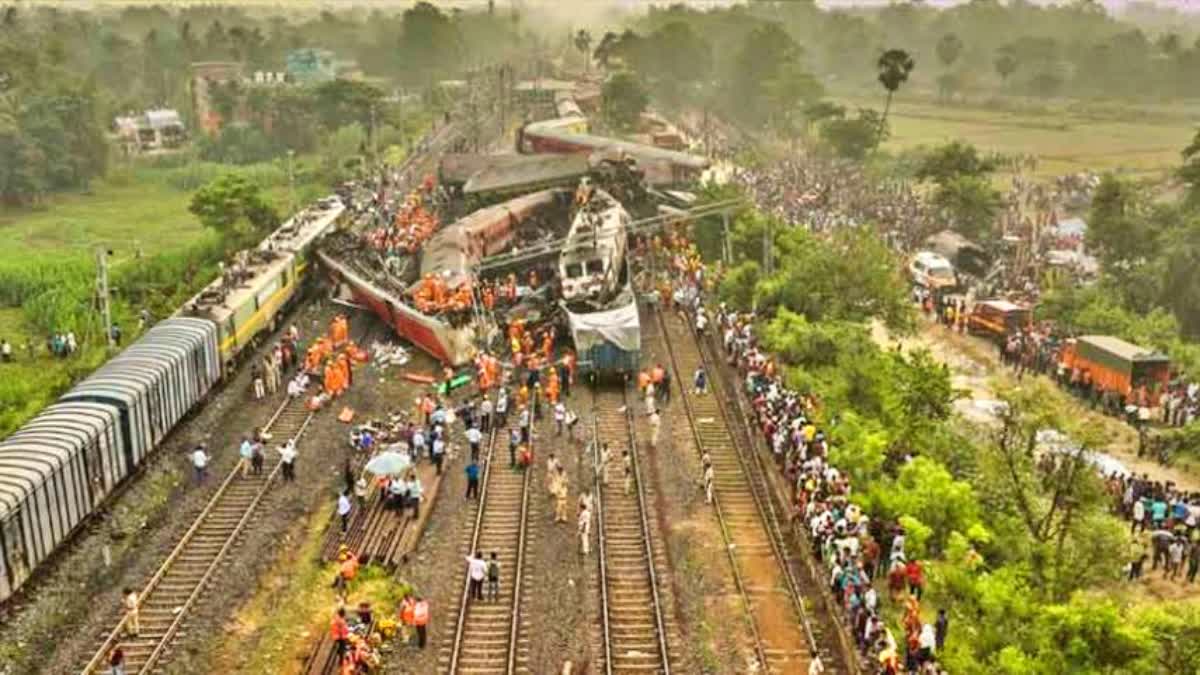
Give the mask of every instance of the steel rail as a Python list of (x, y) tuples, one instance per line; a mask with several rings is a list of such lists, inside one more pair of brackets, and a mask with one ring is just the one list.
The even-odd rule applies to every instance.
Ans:
[[(647, 507), (640, 470), (636, 431), (632, 412), (628, 404), (627, 388), (622, 385), (621, 396), (628, 436), (630, 456), (638, 505), (639, 523), (641, 529), (657, 637), (663, 675), (671, 675), (668, 642), (654, 561)], [(614, 672), (611, 646), (608, 600), (607, 557), (605, 553), (605, 527), (602, 490), (598, 471), (594, 478), (599, 531), (598, 559), (601, 577), (602, 617), (605, 645), (605, 672), (610, 675)], [(599, 432), (598, 393), (594, 390), (593, 405), (593, 453), (597, 461), (601, 442)]]
[[(478, 501), (478, 506), (469, 549), (468, 553), (476, 551), (482, 532), (482, 524), (492, 467), (495, 443), (498, 432), (498, 428), (493, 428), (490, 434), (483, 478)], [(456, 672), (466, 620), (469, 603), (470, 577), (469, 572), (464, 575), (463, 587), (460, 597), (460, 611), (457, 619), (450, 666), (450, 673)]]
[[(734, 550), (734, 544), (722, 510), (719, 494), (714, 489), (712, 500), (713, 507), (721, 530), (724, 546), (730, 565), (734, 582), (742, 602), (745, 614), (745, 620), (750, 629), (753, 640), (755, 653), (760, 667), (765, 670), (769, 667), (762, 638), (755, 620), (751, 601), (743, 581)], [(680, 399), (683, 401), (689, 424), (698, 451), (703, 453), (703, 443), (699, 431), (696, 416), (689, 398), (685, 391), (686, 383), (679, 377), (681, 373), (675, 349), (667, 335), (665, 320), (658, 308), (652, 308), (659, 327), (660, 338), (666, 349), (672, 369), (677, 374), (675, 379), (680, 390)]]
[[(230, 472), (178, 543), (138, 595), (138, 607), (155, 589), (184, 551), (220, 501), (241, 470), (240, 462)], [(166, 645), (178, 630), (179, 625), (199, 592), (207, 582), (212, 571), (223, 558), (230, 543), (241, 532), (242, 528), (271, 484), (282, 463), (278, 462), (215, 558), (181, 611), (177, 612), (167, 632), (157, 645), (146, 664), (139, 672), (144, 672), (157, 661)], [(129, 619), (129, 612), (124, 612), (118, 623), (83, 669), (83, 675), (95, 673), (111, 650), (120, 642)], [(292, 401), (287, 397), (264, 425), (264, 431), (269, 431)], [(310, 413), (294, 438), (299, 437), (307, 427), (314, 414)]]
[[(695, 331), (690, 322), (687, 329), (697, 346), (697, 351), (707, 372), (714, 374), (714, 385), (719, 377), (722, 396), (713, 395), (728, 429), (738, 429), (733, 444), (737, 451), (739, 462), (749, 479), (762, 489), (764, 495), (759, 496), (759, 490), (752, 487), (751, 493), (767, 528), (773, 551), (783, 571), (793, 605), (796, 610), (813, 654), (818, 654), (818, 647), (798, 584), (786, 554), (786, 539), (782, 533), (774, 503), (770, 496), (770, 488), (761, 456), (754, 449), (754, 438), (747, 426), (745, 418), (739, 414), (730, 414), (728, 407), (728, 378), (719, 362), (715, 364), (705, 348), (712, 346)], [(751, 459), (746, 458), (747, 453), (751, 455)]]

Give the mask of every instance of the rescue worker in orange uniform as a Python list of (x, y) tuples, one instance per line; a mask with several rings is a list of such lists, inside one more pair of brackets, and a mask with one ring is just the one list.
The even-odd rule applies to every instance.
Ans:
[(348, 625), (345, 619), (345, 608), (338, 608), (331, 622), (330, 631), (330, 636), (334, 641), (339, 659), (343, 658), (349, 649), (349, 637), (350, 633)]
[(401, 602), (398, 611), (399, 619), (402, 627), (403, 641), (407, 642), (411, 635), (414, 625), (415, 597), (411, 594), (407, 594)]
[(560, 383), (556, 368), (551, 368), (550, 371), (546, 391), (546, 396), (550, 404), (553, 405), (557, 403), (560, 390)]
[(415, 603), (413, 613), (413, 622), (416, 628), (419, 649), (424, 649), (426, 645), (427, 633), (427, 628), (430, 613), (429, 604), (424, 598), (418, 597)]
[(545, 360), (549, 361), (552, 360), (553, 354), (553, 340), (552, 331), (548, 330), (543, 334), (542, 343), (542, 354)]

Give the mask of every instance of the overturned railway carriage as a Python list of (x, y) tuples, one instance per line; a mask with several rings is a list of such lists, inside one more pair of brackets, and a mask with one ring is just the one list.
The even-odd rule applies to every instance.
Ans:
[(174, 318), (163, 321), (15, 433), (0, 443), (0, 600), (9, 598), (29, 577), (33, 570), (54, 552), (122, 481), (134, 473), (161, 440), (222, 379), (216, 324), (197, 318)]
[(675, 185), (691, 183), (699, 179), (710, 163), (707, 158), (688, 153), (664, 149), (639, 143), (590, 134), (579, 128), (579, 118), (571, 116), (557, 119), (531, 123), (524, 126), (518, 136), (518, 151), (526, 153), (575, 153), (625, 156), (634, 158), (645, 172), (649, 183), (656, 185)]
[[(569, 195), (569, 191), (552, 189), (531, 193), (479, 210), (440, 230), (426, 242), (420, 253), (420, 275), (439, 274), (451, 287), (473, 282), (475, 269), (482, 258), (503, 252), (512, 245), (518, 227), (546, 212), (561, 206)], [(363, 266), (356, 250), (337, 252), (322, 250), (316, 254), (336, 282), (343, 284), (357, 302), (368, 307), (399, 335), (407, 339), (439, 361), (457, 366), (469, 362), (475, 355), (475, 329), (469, 324), (456, 327), (446, 317), (425, 314), (414, 308), (403, 291), (377, 276), (377, 271)]]

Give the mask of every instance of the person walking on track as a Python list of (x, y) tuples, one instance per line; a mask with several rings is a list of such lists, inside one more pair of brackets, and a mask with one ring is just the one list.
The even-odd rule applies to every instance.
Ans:
[(487, 574), (487, 565), (477, 551), (466, 557), (468, 566), (469, 588), (469, 599), (474, 600), (483, 600), (483, 584)]
[(479, 498), (479, 466), (473, 456), (465, 468), (465, 472), (467, 479), (467, 485), (465, 499), (471, 499), (473, 496), (477, 501)]
[(347, 493), (344, 491), (339, 494), (337, 502), (337, 514), (341, 520), (341, 529), (343, 537), (348, 532), (349, 520), (352, 508), (352, 504)]
[(563, 466), (559, 465), (557, 469), (557, 474), (553, 490), (556, 498), (555, 507), (555, 523), (564, 523), (568, 522), (568, 498), (569, 490), (568, 479)]
[(418, 640), (418, 646), (421, 650), (425, 648), (427, 639), (427, 627), (429, 620), (430, 611), (428, 602), (422, 597), (418, 597), (414, 609), (414, 624), (416, 628)]
[(137, 592), (130, 588), (123, 589), (123, 605), (125, 609), (127, 618), (126, 623), (127, 632), (133, 637), (137, 637), (140, 633), (139, 606), (139, 597)]
[(607, 442), (603, 442), (601, 447), (598, 464), (598, 471), (602, 485), (608, 485), (609, 481), (609, 466), (612, 460), (611, 453)]
[(649, 419), (651, 430), (650, 447), (656, 450), (659, 437), (661, 422), (661, 416), (656, 408), (650, 415)]
[(239, 450), (240, 460), (239, 464), (241, 474), (243, 478), (248, 477), (250, 473), (253, 455), (253, 444), (248, 437), (243, 437)]
[(483, 435), (479, 428), (472, 426), (464, 433), (469, 444), (470, 450), (470, 457), (472, 462), (478, 461), (480, 451), (480, 447)]
[(283, 480), (286, 482), (294, 482), (295, 478), (295, 462), (297, 455), (294, 439), (290, 439), (283, 444), (279, 451), (281, 458)]
[(581, 499), (581, 507), (578, 515), (577, 524), (577, 532), (580, 538), (580, 549), (583, 555), (587, 556), (590, 551), (591, 511), (591, 497), (585, 499)]
[(497, 557), (497, 552), (493, 551), (490, 556), (487, 566), (488, 596), (490, 601), (495, 602), (498, 600), (500, 577), (500, 564)]

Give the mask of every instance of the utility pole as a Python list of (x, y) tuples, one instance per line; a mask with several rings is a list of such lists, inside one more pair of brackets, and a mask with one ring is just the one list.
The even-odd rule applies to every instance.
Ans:
[(722, 219), (722, 255), (726, 269), (732, 265), (732, 255), (729, 231), (729, 211), (723, 211), (721, 215)]
[(372, 103), (370, 107), (370, 130), (371, 158), (372, 164), (376, 164), (378, 161), (376, 136), (377, 138), (376, 127), (376, 104)]
[(293, 164), (295, 152), (291, 149), (287, 150), (288, 168), (289, 196), (289, 217), (295, 213), (296, 206), (294, 184), (294, 169)]
[(773, 264), (771, 228), (771, 220), (769, 217), (764, 219), (763, 242), (763, 275), (771, 275), (773, 271)]
[(104, 334), (106, 343), (110, 348), (113, 344), (110, 297), (110, 291), (108, 283), (108, 257), (112, 253), (107, 247), (101, 246), (96, 251), (97, 277), (96, 283), (98, 296), (100, 300)]

